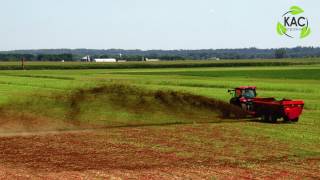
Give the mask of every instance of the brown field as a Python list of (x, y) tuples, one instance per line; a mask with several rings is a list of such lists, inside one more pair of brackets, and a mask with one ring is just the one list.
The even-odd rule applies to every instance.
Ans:
[[(296, 179), (305, 178), (316, 179), (320, 178), (319, 170), (320, 164), (320, 159), (303, 158), (294, 156), (287, 145), (264, 136), (249, 136), (236, 127), (232, 126), (233, 123), (214, 123), (208, 124), (132, 127), (111, 128), (96, 130), (85, 130), (58, 132), (11, 134), (3, 134), (0, 138), (0, 179), (7, 179), (116, 179), (127, 179), (131, 178), (146, 179), (212, 179), (216, 178), (221, 179)], [(242, 122), (246, 124), (255, 122)]]

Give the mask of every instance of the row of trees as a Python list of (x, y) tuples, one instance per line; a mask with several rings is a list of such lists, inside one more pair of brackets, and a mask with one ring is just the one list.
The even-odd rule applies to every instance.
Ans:
[[(0, 52), (0, 61), (13, 61), (20, 60), (23, 56), (26, 60), (33, 61), (59, 61), (63, 60), (68, 61), (79, 61), (83, 56), (88, 55), (92, 56), (94, 58), (112, 58), (121, 59), (129, 61), (141, 61), (146, 58), (152, 59), (169, 60), (178, 60), (195, 59), (199, 60), (218, 59), (261, 59), (266, 58), (270, 59), (275, 58), (295, 58), (316, 57), (320, 57), (320, 48), (306, 47), (295, 47), (297, 48), (277, 49), (255, 49), (257, 48), (240, 49), (200, 50), (151, 50), (147, 51), (137, 50), (123, 50), (119, 49), (101, 50), (90, 50), (86, 49), (68, 50), (65, 49), (61, 50), (29, 50), (5, 52)], [(120, 53), (122, 55), (120, 58)]]
[[(153, 53), (142, 55), (122, 55), (121, 58), (122, 60), (133, 61), (140, 61), (146, 58), (150, 59), (169, 60), (185, 60), (190, 59), (199, 60), (222, 59), (271, 59), (276, 58), (274, 59), (289, 58), (299, 58), (316, 57), (320, 57), (320, 48), (318, 52), (305, 52), (302, 50), (297, 49), (296, 51), (285, 49), (276, 49), (271, 52), (267, 51), (265, 52), (245, 51), (241, 51), (235, 52), (231, 50), (226, 50), (225, 52), (217, 53), (213, 53), (197, 51), (190, 51), (190, 53), (184, 54), (179, 53), (175, 54), (166, 54), (162, 55), (162, 54)], [(121, 57), (117, 54), (106, 54), (104, 55), (94, 55), (93, 58), (113, 58), (118, 59)]]
[(37, 55), (31, 54), (0, 54), (0, 60), (3, 61), (17, 61), (22, 59), (23, 58), (28, 61), (63, 61), (61, 60), (67, 61), (71, 61), (75, 60), (72, 54), (41, 54)]

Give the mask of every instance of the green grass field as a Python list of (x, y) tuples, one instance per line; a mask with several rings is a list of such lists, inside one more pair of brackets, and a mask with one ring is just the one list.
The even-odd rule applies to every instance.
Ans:
[[(62, 118), (65, 104), (54, 101), (46, 100), (53, 94), (69, 94), (80, 88), (87, 88), (110, 84), (127, 84), (148, 90), (174, 90), (214, 98), (227, 102), (230, 97), (226, 90), (239, 86), (248, 85), (257, 86), (258, 95), (262, 97), (274, 97), (278, 99), (286, 98), (295, 99), (301, 99), (305, 101), (305, 110), (299, 122), (294, 124), (275, 124), (256, 122), (249, 119), (241, 120), (221, 120), (217, 121), (213, 119), (208, 127), (229, 129), (241, 132), (241, 137), (251, 139), (253, 143), (255, 138), (267, 138), (268, 142), (278, 142), (287, 146), (286, 157), (299, 159), (310, 158), (320, 159), (320, 64), (318, 59), (311, 60), (299, 60), (291, 62), (288, 60), (282, 61), (290, 63), (280, 65), (275, 62), (260, 66), (258, 61), (242, 61), (238, 63), (252, 63), (248, 66), (238, 65), (235, 61), (229, 62), (218, 62), (227, 67), (214, 67), (216, 62), (185, 62), (181, 63), (173, 62), (173, 66), (166, 66), (171, 63), (164, 63), (166, 68), (160, 63), (147, 67), (124, 69), (132, 64), (123, 64), (121, 68), (116, 68), (72, 70), (0, 70), (0, 102), (5, 108), (8, 104), (13, 104), (33, 99), (38, 103), (25, 105), (22, 109), (29, 109), (44, 116), (48, 115), (52, 118)], [(100, 107), (88, 112), (83, 118), (95, 124), (104, 123), (108, 125), (114, 124), (123, 126), (136, 124), (140, 125), (157, 124), (184, 123), (183, 118), (170, 115), (147, 113), (135, 116), (117, 103), (118, 109), (104, 105), (102, 100), (95, 102), (95, 96), (90, 97), (93, 101), (81, 108), (89, 109), (95, 107)], [(190, 119), (184, 122), (190, 124), (195, 123)], [(266, 145), (264, 154), (268, 152), (268, 143)], [(247, 152), (240, 152), (242, 148), (238, 148), (240, 155)], [(192, 68), (191, 63), (197, 64)], [(197, 119), (196, 113), (192, 118)], [(106, 117), (113, 117), (112, 121)], [(45, 63), (46, 67), (52, 65)], [(259, 151), (255, 156), (259, 157)], [(108, 67), (117, 66), (112, 64)], [(116, 110), (117, 116), (114, 115)]]

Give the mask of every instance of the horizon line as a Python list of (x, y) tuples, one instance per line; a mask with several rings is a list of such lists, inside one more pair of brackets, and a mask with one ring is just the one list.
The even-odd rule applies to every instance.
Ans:
[(236, 50), (251, 49), (264, 50), (283, 49), (305, 48), (320, 48), (320, 46), (296, 46), (292, 47), (287, 47), (269, 48), (262, 48), (252, 47), (234, 48), (215, 48), (217, 49), (212, 48), (208, 48), (190, 49), (134, 49), (110, 48), (106, 48), (102, 49), (98, 48), (44, 48), (26, 49), (22, 49), (4, 50), (0, 50), (0, 52), (4, 52), (21, 51), (28, 51), (47, 50), (117, 50), (132, 51), (136, 50), (143, 51), (155, 51), (153, 50), (162, 51), (185, 51), (208, 50)]

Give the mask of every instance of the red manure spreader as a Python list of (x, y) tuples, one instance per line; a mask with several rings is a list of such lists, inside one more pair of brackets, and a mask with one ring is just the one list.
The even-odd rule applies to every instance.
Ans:
[(286, 122), (298, 122), (299, 118), (302, 113), (304, 105), (304, 101), (300, 100), (294, 100), (284, 99), (279, 101), (274, 98), (265, 98), (257, 97), (256, 88), (255, 86), (242, 86), (231, 90), (227, 91), (233, 95), (233, 96), (230, 100), (231, 105), (232, 104), (240, 107), (244, 110), (250, 115), (254, 117), (261, 117), (262, 120), (271, 122), (275, 123), (278, 119), (282, 118)]

